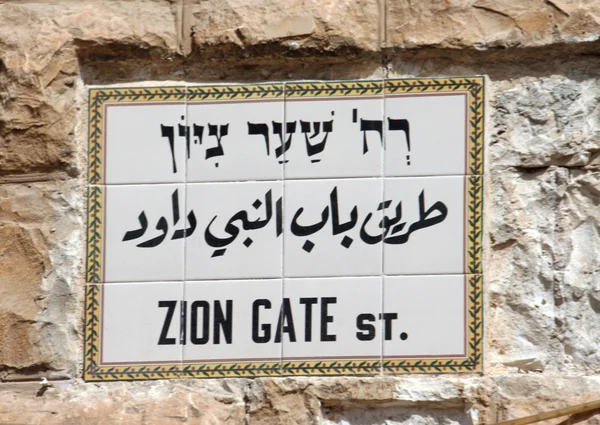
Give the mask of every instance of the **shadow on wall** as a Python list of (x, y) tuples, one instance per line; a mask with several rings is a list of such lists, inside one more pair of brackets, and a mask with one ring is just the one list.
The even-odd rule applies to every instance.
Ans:
[(309, 49), (294, 51), (277, 43), (242, 49), (228, 44), (215, 46), (197, 51), (187, 56), (165, 52), (159, 49), (141, 49), (135, 46), (119, 45), (111, 45), (99, 46), (92, 43), (79, 41), (75, 43), (81, 76), (85, 85), (100, 85), (154, 81), (219, 82), (234, 82), (239, 83), (311, 79), (325, 80), (374, 78), (381, 73), (382, 52), (363, 51), (349, 46), (326, 52)]
[(188, 55), (177, 54), (156, 48), (148, 49), (122, 44), (99, 45), (76, 39), (75, 44), (82, 80), (87, 85), (101, 85), (150, 81), (185, 81), (189, 83), (230, 82), (243, 83), (269, 81), (285, 81), (310, 79), (319, 80), (374, 79), (383, 77), (385, 67), (398, 75), (425, 77), (445, 75), (488, 75), (491, 80), (509, 80), (526, 76), (539, 78), (562, 74), (578, 82), (600, 74), (595, 59), (600, 52), (600, 41), (509, 49), (493, 48), (486, 50), (425, 47), (415, 49), (394, 47), (375, 51), (362, 50), (352, 46), (342, 46), (326, 51), (313, 48), (290, 49), (283, 44), (274, 42), (244, 48), (226, 43), (202, 48), (196, 48)]

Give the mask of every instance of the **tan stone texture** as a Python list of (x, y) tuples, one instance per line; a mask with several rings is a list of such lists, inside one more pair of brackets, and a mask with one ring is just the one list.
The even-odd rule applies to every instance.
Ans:
[(0, 376), (5, 380), (19, 379), (31, 374), (48, 373), (50, 377), (54, 374), (74, 373), (77, 367), (73, 362), (73, 352), (79, 344), (77, 333), (78, 324), (74, 316), (80, 313), (75, 287), (81, 283), (73, 278), (78, 274), (79, 261), (74, 262), (68, 253), (80, 255), (79, 234), (82, 220), (80, 216), (82, 206), (75, 182), (56, 181), (22, 184), (0, 184), (0, 304)]
[(563, 43), (592, 41), (598, 39), (600, 5), (595, 0), (583, 1), (525, 0), (521, 1), (507, 0), (494, 1), (490, 0), (447, 0), (443, 1), (429, 0), (415, 2), (408, 0), (390, 0), (388, 4), (388, 46), (398, 46), (404, 48), (413, 48), (427, 46), (458, 48), (472, 47), (481, 48), (538, 46)]
[(349, 46), (367, 50), (379, 50), (381, 41), (380, 26), (380, 6), (376, 0), (295, 0), (284, 2), (267, 2), (260, 0), (241, 1), (237, 0), (217, 1), (197, 1), (185, 0), (186, 10), (191, 31), (193, 46), (200, 49), (207, 45), (226, 44), (234, 44), (242, 47), (274, 43), (281, 43), (289, 46), (291, 42), (296, 42), (297, 47), (291, 48), (314, 47), (324, 50), (333, 50), (342, 46)]
[[(285, 0), (85, 0), (0, 0), (0, 423), (45, 424), (361, 424), (487, 424), (600, 398), (600, 67), (600, 2), (593, 0)], [(487, 75), (485, 315), (486, 327), (485, 374), (473, 376), (441, 376), (195, 380), (85, 384), (81, 379), (85, 217), (84, 213), (87, 92), (88, 86), (124, 83), (285, 81), (295, 79), (348, 79), (444, 75)], [(593, 413), (572, 418), (580, 424), (600, 424), (600, 416)], [(42, 375), (51, 380), (51, 388), (38, 385)]]

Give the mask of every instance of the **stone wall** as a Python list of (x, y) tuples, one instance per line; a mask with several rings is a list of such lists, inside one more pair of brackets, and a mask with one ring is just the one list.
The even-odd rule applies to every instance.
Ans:
[[(600, 398), (600, 66), (600, 2), (593, 0), (222, 0), (121, 0), (109, 1), (45, 0), (0, 0), (0, 423), (45, 424), (362, 424), (487, 424)], [(154, 381), (87, 384), (81, 381), (84, 248), (84, 197), (86, 162), (87, 86), (98, 84), (183, 81), (198, 83), (459, 75), (487, 75), (488, 118), (487, 131), (485, 307), (486, 333), (485, 374), (370, 378), (309, 378)], [(582, 415), (577, 423), (600, 424), (600, 415)], [(44, 389), (38, 384), (43, 375), (53, 386)]]

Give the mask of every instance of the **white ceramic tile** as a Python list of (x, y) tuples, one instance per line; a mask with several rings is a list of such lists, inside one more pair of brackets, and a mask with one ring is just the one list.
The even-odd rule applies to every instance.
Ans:
[(186, 137), (180, 135), (186, 124), (186, 102), (158, 103), (106, 103), (105, 108), (105, 143), (104, 148), (105, 184), (159, 183), (185, 182), (186, 166)]
[[(183, 280), (184, 238), (186, 230), (189, 238), (193, 233), (193, 225), (185, 207), (185, 186), (183, 184), (165, 185), (104, 186), (104, 282)], [(199, 228), (196, 233), (202, 233)]]
[(382, 175), (383, 119), (383, 96), (376, 98), (338, 98), (286, 99), (285, 115), (288, 126), (294, 126), (292, 142), (286, 154), (285, 179), (333, 177), (370, 177)]
[(382, 277), (345, 277), (336, 278), (285, 279), (284, 284), (283, 318), (281, 332), (283, 343), (283, 361), (290, 360), (343, 359), (356, 358), (379, 360), (381, 355), (381, 305)]
[(184, 348), (184, 363), (251, 361), (279, 361), (281, 356), (281, 343), (275, 342), (282, 295), (282, 279), (254, 280), (185, 282), (185, 288), (187, 307), (187, 321), (186, 344)]
[(155, 282), (153, 283), (112, 283), (103, 285), (102, 307), (101, 363), (105, 365), (114, 364), (127, 364), (180, 363), (182, 358), (182, 345), (180, 341), (180, 311), (183, 299), (183, 282)]
[(440, 94), (428, 93), (416, 95), (386, 96), (385, 101), (385, 146), (384, 167), (386, 176), (466, 175), (467, 131), (467, 95), (463, 93), (446, 93)]
[(285, 191), (284, 276), (289, 277), (380, 275), (382, 268), (382, 253), (380, 224), (381, 213), (378, 209), (382, 199), (383, 180), (379, 178), (366, 179), (286, 180)]
[(283, 182), (273, 182), (215, 183), (188, 184), (188, 209), (194, 212), (197, 222), (197, 232), (186, 241), (186, 280), (257, 278), (273, 278), (282, 276), (282, 262)]
[(457, 176), (441, 177), (393, 178), (385, 179), (384, 187), (385, 203), (384, 215), (388, 224), (383, 242), (384, 264), (384, 274), (460, 274), (465, 272), (464, 260), (465, 250), (465, 177)]
[(188, 102), (188, 124), (192, 138), (190, 156), (188, 160), (188, 182), (260, 180), (282, 180), (284, 156), (280, 138), (285, 136), (283, 130), (284, 99), (276, 99), (220, 102)]
[(384, 313), (390, 314), (390, 325), (388, 335), (384, 331), (383, 350), (384, 359), (401, 358), (417, 358), (430, 356), (439, 357), (466, 357), (466, 275), (440, 275), (438, 276), (420, 276), (384, 277), (383, 298)]

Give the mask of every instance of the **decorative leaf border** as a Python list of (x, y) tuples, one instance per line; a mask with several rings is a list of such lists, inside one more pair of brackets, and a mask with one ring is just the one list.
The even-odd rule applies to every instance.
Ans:
[(188, 86), (187, 91), (187, 101), (208, 101), (231, 100), (266, 99), (272, 99), (283, 98), (284, 94), (284, 83), (275, 83), (273, 84), (241, 85), (219, 86)]
[(383, 95), (384, 84), (382, 79), (381, 81), (347, 81), (325, 82), (290, 82), (285, 84), (285, 98), (326, 97), (348, 96), (350, 97)]
[(393, 79), (385, 80), (384, 95), (420, 93), (468, 92), (468, 162), (467, 175), (484, 175), (484, 170), (483, 166), (484, 150), (484, 76), (476, 76), (474, 77), (444, 78), (426, 79)]
[[(402, 79), (379, 81), (296, 82), (281, 84), (239, 85), (225, 86), (151, 87), (103, 89), (91, 89), (89, 93), (89, 130), (87, 260), (84, 336), (84, 379), (90, 381), (139, 380), (181, 378), (265, 377), (284, 376), (335, 376), (416, 373), (482, 372), (483, 313), (482, 262), (483, 191), (484, 77), (429, 79)], [(466, 208), (467, 218), (466, 265), (468, 272), (468, 355), (466, 359), (348, 360), (264, 362), (116, 366), (101, 366), (99, 359), (100, 324), (102, 289), (103, 188), (96, 185), (103, 183), (103, 145), (104, 105), (108, 102), (228, 101), (233, 100), (347, 96), (379, 96), (412, 93), (462, 92), (468, 92), (469, 117), (468, 136), (468, 178)]]
[(465, 213), (466, 215), (466, 269), (468, 274), (483, 274), (482, 262), (483, 258), (483, 248), (482, 244), (483, 230), (483, 209), (484, 203), (483, 199), (484, 195), (483, 176), (467, 176), (467, 192)]
[(87, 226), (87, 247), (86, 270), (86, 283), (98, 283), (102, 282), (103, 276), (103, 266), (102, 262), (103, 258), (102, 252), (103, 248), (103, 205), (104, 193), (102, 186), (89, 186), (87, 195), (88, 199)]

